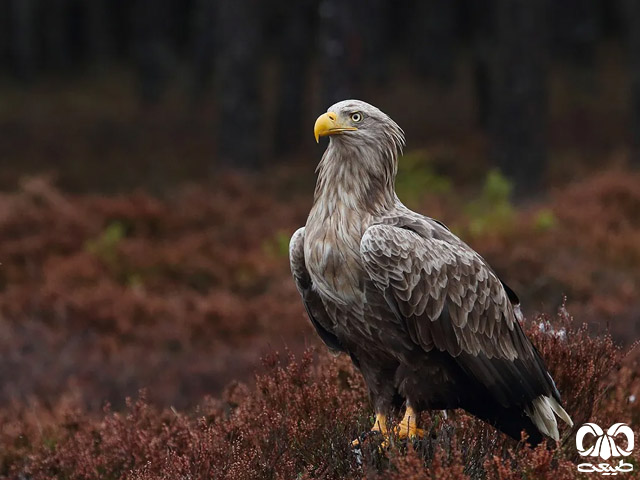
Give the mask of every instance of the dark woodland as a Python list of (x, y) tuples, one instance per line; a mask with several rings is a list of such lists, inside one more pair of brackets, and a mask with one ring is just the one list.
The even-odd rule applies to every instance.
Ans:
[[(640, 444), (640, 5), (635, 0), (453, 0), (299, 0), (0, 0), (0, 478), (17, 479), (579, 479), (575, 433), (581, 423), (630, 424)], [(530, 448), (525, 439), (517, 443), (463, 411), (424, 412), (421, 421), (430, 435), (418, 442), (395, 441), (384, 452), (375, 438), (366, 440), (359, 458), (350, 448), (351, 441), (372, 426), (372, 412), (363, 380), (348, 358), (330, 356), (308, 320), (289, 271), (288, 244), (291, 233), (304, 224), (313, 198), (314, 170), (327, 144), (313, 141), (313, 121), (334, 102), (349, 98), (363, 99), (388, 113), (406, 131), (407, 141), (397, 180), (398, 195), (410, 208), (440, 220), (478, 252), (522, 299), (525, 330), (549, 367), (576, 426), (560, 428), (561, 440)], [(640, 472), (639, 449), (626, 459)]]

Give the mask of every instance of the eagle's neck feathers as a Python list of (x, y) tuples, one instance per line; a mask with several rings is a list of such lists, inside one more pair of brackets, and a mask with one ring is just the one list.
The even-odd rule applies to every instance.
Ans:
[(305, 237), (305, 260), (316, 287), (338, 304), (360, 304), (364, 294), (360, 280), (362, 268), (360, 256), (360, 241), (365, 231), (375, 219), (391, 209), (396, 201), (394, 186), (397, 156), (393, 155), (381, 159), (377, 151), (361, 144), (357, 146), (332, 139), (318, 167), (318, 175), (313, 206), (308, 219)]
[(313, 211), (322, 216), (335, 214), (338, 210), (348, 211), (361, 216), (376, 216), (392, 208), (396, 200), (395, 189), (395, 179), (397, 171), (397, 152), (395, 148), (384, 148), (380, 145), (350, 142), (348, 138), (339, 138), (331, 141), (318, 167), (318, 178), (315, 191)]

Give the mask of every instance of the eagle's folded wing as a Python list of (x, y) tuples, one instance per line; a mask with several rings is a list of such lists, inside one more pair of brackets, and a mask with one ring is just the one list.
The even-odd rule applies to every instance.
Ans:
[(320, 337), (329, 348), (331, 350), (335, 352), (345, 351), (337, 337), (324, 326), (332, 323), (328, 315), (319, 295), (312, 287), (312, 281), (305, 265), (304, 250), (304, 227), (301, 227), (295, 232), (290, 241), (289, 251), (291, 271), (297, 288), (302, 297), (303, 302), (309, 318)]
[(412, 340), (426, 351), (437, 350), (449, 353), (472, 380), (479, 382), (505, 407), (520, 405), (525, 408), (542, 395), (559, 400), (559, 394), (537, 351), (526, 337), (516, 318), (514, 306), (501, 282), (479, 255), (447, 230), (425, 218), (421, 228), (385, 225), (375, 225), (368, 228), (361, 241), (361, 253), (366, 271), (375, 284), (384, 294), (390, 306), (404, 321)]

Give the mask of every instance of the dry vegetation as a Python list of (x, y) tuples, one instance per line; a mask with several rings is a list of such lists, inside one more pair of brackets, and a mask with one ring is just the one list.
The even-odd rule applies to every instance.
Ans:
[[(370, 411), (361, 379), (345, 358), (333, 359), (304, 347), (317, 344), (289, 276), (286, 249), (289, 234), (303, 221), (311, 199), (297, 195), (288, 178), (262, 182), (231, 176), (213, 188), (188, 188), (161, 199), (142, 192), (109, 196), (65, 194), (43, 179), (26, 180), (18, 193), (0, 195), (0, 402), (0, 476), (37, 479), (373, 478), (577, 478), (574, 437), (565, 429), (566, 442), (532, 449), (514, 443), (461, 412), (426, 415), (422, 422), (431, 426), (430, 437), (416, 445), (397, 444), (381, 456), (375, 437), (365, 443), (361, 463), (349, 448), (350, 441), (370, 426)], [(577, 424), (590, 420), (603, 425), (628, 421), (639, 434), (640, 396), (638, 357), (617, 348), (603, 327), (608, 323), (616, 341), (627, 345), (640, 336), (640, 175), (620, 171), (592, 178), (556, 194), (546, 201), (516, 210), (490, 190), (463, 201), (446, 192), (416, 199), (418, 209), (442, 218), (480, 251), (525, 301), (529, 332), (547, 362)], [(565, 293), (576, 322), (560, 306)], [(533, 315), (534, 311), (556, 312), (550, 318)]]

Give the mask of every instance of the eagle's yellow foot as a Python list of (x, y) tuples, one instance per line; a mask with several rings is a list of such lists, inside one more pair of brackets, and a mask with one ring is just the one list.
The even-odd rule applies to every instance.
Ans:
[(386, 415), (379, 413), (377, 413), (372, 429), (368, 432), (362, 435), (360, 438), (353, 440), (351, 444), (353, 448), (360, 446), (362, 440), (368, 436), (372, 434), (380, 434), (384, 436), (385, 442), (388, 437), (389, 431), (387, 427), (386, 420)]
[(403, 418), (401, 422), (394, 428), (394, 432), (400, 439), (409, 438), (409, 439), (416, 438), (422, 438), (424, 435), (424, 430), (417, 427), (417, 418), (418, 414), (411, 407), (407, 407)]
[[(393, 435), (399, 439), (412, 439), (423, 438), (425, 434), (423, 429), (417, 428), (417, 417), (418, 415), (409, 405), (406, 409), (404, 417), (398, 425), (393, 428)], [(381, 448), (388, 448), (390, 444), (389, 439), (389, 435), (385, 435), (385, 440), (381, 443)]]
[(400, 423), (391, 430), (388, 429), (385, 415), (378, 413), (375, 419), (374, 424), (371, 430), (352, 442), (352, 447), (356, 448), (360, 447), (363, 440), (372, 434), (378, 434), (382, 435), (383, 439), (379, 446), (380, 451), (386, 449), (390, 446), (392, 436), (399, 439), (412, 439), (421, 438), (425, 435), (424, 430), (417, 427), (417, 418), (418, 414), (412, 408), (408, 406), (404, 416)]

